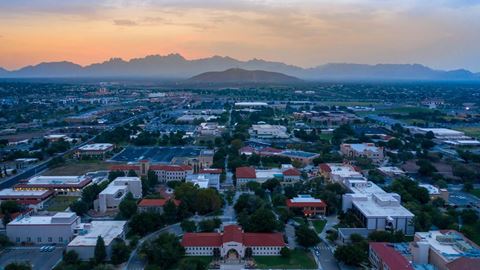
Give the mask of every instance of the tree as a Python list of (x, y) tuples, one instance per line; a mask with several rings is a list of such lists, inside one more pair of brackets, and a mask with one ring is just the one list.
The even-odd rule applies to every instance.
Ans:
[(196, 223), (194, 221), (185, 219), (185, 220), (182, 221), (180, 225), (183, 231), (186, 232), (195, 232), (197, 229)]
[(3, 214), (10, 214), (21, 211), (21, 206), (16, 201), (8, 200), (10, 201), (5, 201), (0, 204), (0, 209), (2, 213)]
[(252, 232), (271, 232), (275, 230), (277, 225), (276, 218), (274, 214), (271, 210), (265, 208), (261, 208), (257, 210), (251, 215), (250, 216), (249, 221), (246, 230)]
[(73, 250), (70, 250), (65, 253), (63, 257), (63, 262), (68, 265), (74, 265), (78, 263), (79, 261), (79, 256), (77, 252)]
[(133, 215), (128, 224), (133, 234), (138, 234), (141, 236), (143, 236), (150, 232), (154, 231), (159, 228), (163, 225), (163, 221), (161, 216), (159, 214), (155, 213), (147, 212), (142, 212), (144, 213), (140, 213)]
[(213, 248), (213, 258), (216, 260), (220, 259), (221, 255), (220, 249), (218, 248)]
[(208, 269), (208, 266), (206, 262), (202, 260), (194, 258), (188, 258), (181, 260), (178, 269), (181, 270), (204, 270)]
[(209, 188), (205, 189), (199, 189), (196, 195), (194, 209), (200, 214), (205, 214), (219, 210), (222, 207), (223, 201), (219, 194), (217, 190)]
[(115, 238), (117, 239), (114, 239), (114, 243), (112, 245), (112, 249), (111, 262), (115, 265), (121, 264), (127, 260), (129, 256), (129, 249), (126, 245), (123, 239), (119, 238)]
[(89, 209), (88, 204), (81, 200), (77, 201), (76, 201), (71, 204), (70, 205), (70, 210), (74, 212), (79, 216), (82, 216), (87, 213)]
[(272, 178), (273, 179), (268, 179), (268, 180), (261, 184), (261, 186), (263, 189), (267, 189), (271, 192), (276, 189), (276, 188), (280, 186), (280, 183), (278, 179)]
[(98, 235), (96, 245), (94, 251), (94, 259), (96, 263), (101, 263), (105, 260), (107, 256), (105, 244), (103, 239), (100, 235), (99, 237)]
[(136, 172), (135, 171), (131, 169), (131, 170), (128, 171), (127, 176), (128, 177), (137, 177), (138, 176)]
[(200, 231), (205, 232), (212, 232), (216, 229), (220, 227), (221, 223), (221, 220), (217, 218), (212, 218), (214, 219), (205, 219), (199, 222), (199, 227)]
[(245, 250), (245, 257), (247, 258), (251, 258), (253, 255), (253, 251), (251, 247), (247, 247)]
[(110, 171), (108, 175), (108, 180), (111, 181), (112, 181), (118, 177), (124, 177), (125, 175), (124, 171)]
[(348, 265), (354, 266), (358, 266), (363, 262), (367, 260), (368, 256), (366, 250), (364, 250), (358, 245), (353, 244), (349, 244), (349, 245), (338, 246), (334, 253), (334, 255), (336, 259), (343, 262)]
[(166, 223), (170, 224), (175, 222), (177, 218), (177, 207), (173, 200), (168, 200), (165, 204), (163, 208), (163, 215)]
[(280, 253), (281, 257), (285, 258), (289, 258), (291, 256), (291, 252), (289, 248), (287, 247), (282, 247), (282, 250), (281, 248)]
[(298, 244), (306, 248), (311, 247), (316, 245), (320, 242), (320, 238), (318, 236), (316, 232), (311, 229), (306, 225), (302, 225), (298, 227), (297, 227), (295, 231), (295, 234)]
[(479, 217), (476, 211), (472, 209), (464, 209), (460, 214), (460, 215), (462, 219), (465, 224), (474, 224), (478, 221)]
[(121, 202), (120, 201), (119, 208), (121, 217), (128, 219), (130, 219), (137, 211), (137, 205), (135, 199), (134, 199), (132, 194), (129, 192)]
[(4, 270), (31, 270), (32, 268), (30, 264), (26, 262), (14, 262), (5, 266)]
[(175, 234), (161, 233), (155, 240), (151, 241), (146, 241), (141, 248), (141, 253), (144, 254), (147, 261), (149, 265), (160, 267), (163, 269), (169, 269), (183, 257), (184, 253), (184, 249), (180, 244)]

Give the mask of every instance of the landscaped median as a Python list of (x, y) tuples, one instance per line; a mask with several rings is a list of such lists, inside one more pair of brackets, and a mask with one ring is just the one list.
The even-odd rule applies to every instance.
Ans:
[(310, 251), (301, 249), (296, 249), (291, 251), (290, 256), (287, 258), (279, 256), (253, 256), (256, 264), (256, 268), (261, 269), (316, 269), (318, 268), (314, 258)]
[(319, 233), (321, 233), (323, 230), (327, 222), (326, 220), (313, 220), (311, 221), (314, 227), (316, 232)]

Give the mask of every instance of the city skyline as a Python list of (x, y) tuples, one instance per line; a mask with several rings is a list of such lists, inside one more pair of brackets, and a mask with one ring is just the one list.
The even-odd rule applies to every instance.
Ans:
[(436, 69), (453, 69), (464, 68), (476, 72), (480, 71), (480, 52), (475, 48), (480, 40), (480, 1), (437, 1), (433, 4), (423, 1), (338, 1), (334, 4), (323, 1), (205, 1), (115, 1), (70, 1), (66, 2), (22, 0), (0, 3), (0, 67), (12, 70), (42, 62), (59, 61), (69, 61), (84, 65), (104, 61), (115, 56), (127, 60), (147, 55), (179, 53), (189, 59), (205, 58), (214, 55), (228, 56), (242, 60), (257, 58), (308, 67), (334, 62), (363, 63), (367, 64), (386, 63), (420, 63)]

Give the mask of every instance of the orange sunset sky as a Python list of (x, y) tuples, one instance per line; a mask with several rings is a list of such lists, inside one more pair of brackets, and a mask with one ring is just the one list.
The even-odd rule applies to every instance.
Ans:
[(229, 56), (242, 60), (257, 58), (284, 62), (306, 67), (332, 62), (377, 63), (420, 63), (436, 68), (449, 69), (464, 68), (480, 72), (480, 1), (456, 0), (386, 0), (290, 1), (282, 0), (246, 1), (192, 0), (160, 1), (30, 0), (0, 1), (0, 66), (10, 70), (44, 61), (70, 61), (83, 65), (104, 61), (112, 57), (128, 59), (154, 54), (180, 53), (187, 58), (200, 58), (215, 55)]

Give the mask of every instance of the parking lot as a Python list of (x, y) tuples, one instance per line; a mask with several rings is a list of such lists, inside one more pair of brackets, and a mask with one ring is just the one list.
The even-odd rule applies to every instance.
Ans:
[(7, 265), (14, 262), (29, 262), (32, 266), (34, 270), (49, 270), (53, 268), (59, 261), (62, 257), (64, 247), (55, 247), (55, 249), (51, 251), (41, 251), (39, 245), (34, 247), (18, 247), (8, 248), (3, 251), (0, 255), (0, 268), (4, 269), (3, 268)]
[(146, 159), (152, 162), (157, 163), (169, 163), (176, 157), (194, 157), (198, 156), (203, 148), (199, 147), (192, 147), (189, 146), (185, 147), (128, 147), (118, 154), (111, 158), (111, 161), (124, 162), (138, 162), (139, 160)]

